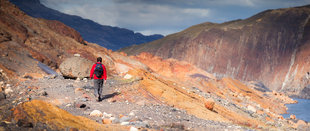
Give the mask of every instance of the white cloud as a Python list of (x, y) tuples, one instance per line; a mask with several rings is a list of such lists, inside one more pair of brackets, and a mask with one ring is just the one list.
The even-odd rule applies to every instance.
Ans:
[(169, 29), (171, 30), (166, 29), (168, 30), (162, 29), (163, 30), (158, 29), (155, 29), (151, 30), (146, 30), (136, 31), (145, 35), (146, 35), (161, 34), (166, 36), (167, 35), (181, 31), (182, 30)]

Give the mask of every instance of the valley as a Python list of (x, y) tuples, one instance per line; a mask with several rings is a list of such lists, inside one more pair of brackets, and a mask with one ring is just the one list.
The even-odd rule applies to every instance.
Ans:
[[(147, 44), (143, 45), (139, 49), (127, 48), (129, 52), (116, 52), (85, 40), (77, 31), (58, 21), (32, 17), (21, 11), (18, 7), (6, 0), (0, 0), (0, 106), (0, 130), (129, 130), (133, 131), (140, 130), (301, 130), (310, 128), (308, 123), (293, 116), (284, 119), (281, 114), (286, 113), (288, 108), (284, 105), (298, 102), (291, 98), (281, 90), (273, 89), (256, 79), (248, 80), (250, 75), (246, 74), (244, 79), (239, 79), (238, 74), (233, 72), (235, 63), (230, 61), (228, 73), (237, 75), (218, 75), (213, 72), (223, 73), (221, 68), (208, 64), (201, 66), (186, 60), (171, 57), (174, 53), (158, 54), (143, 52)], [(96, 101), (93, 91), (93, 80), (89, 79), (89, 73), (91, 66), (95, 61), (97, 57), (102, 57), (102, 63), (106, 66), (108, 76), (107, 83), (104, 87), (104, 100), (100, 102)], [(294, 73), (297, 67), (303, 53), (307, 53), (305, 44), (303, 50), (284, 50), (283, 54), (293, 55), (288, 61), (286, 57), (273, 64), (291, 63), (289, 70), (297, 77), (300, 73)], [(159, 41), (175, 41), (168, 36), (150, 44), (155, 47), (146, 49), (155, 49), (159, 48), (163, 51), (171, 46), (161, 47), (155, 43)], [(255, 63), (250, 63), (246, 73), (252, 73), (264, 67), (257, 65), (257, 70), (252, 70)], [(220, 50), (211, 46), (200, 46), (202, 49), (207, 48), (214, 53)], [(198, 26), (204, 26), (208, 28), (219, 25), (210, 23), (206, 23)], [(293, 78), (290, 74), (284, 79), (288, 79), (285, 88)], [(188, 33), (187, 35), (205, 38), (196, 33)], [(223, 40), (222, 48), (230, 49)], [(198, 28), (202, 32), (209, 34), (202, 28)], [(256, 60), (246, 56), (245, 60)], [(188, 39), (180, 36), (185, 43)], [(229, 58), (228, 54), (222, 53), (225, 57)], [(202, 50), (196, 54), (204, 54)], [(223, 33), (223, 30), (213, 29)], [(239, 59), (237, 54), (233, 59)], [(194, 56), (197, 51), (190, 53)], [(209, 66), (215, 70), (208, 70)], [(219, 58), (218, 65), (222, 62)], [(190, 50), (191, 45), (184, 44), (189, 47)], [(289, 47), (278, 47), (285, 49)], [(178, 36), (178, 33), (171, 36)], [(301, 19), (301, 24), (305, 19)], [(142, 51), (138, 53), (134, 50)], [(265, 57), (263, 53), (260, 57)], [(204, 59), (208, 57), (198, 58)]]

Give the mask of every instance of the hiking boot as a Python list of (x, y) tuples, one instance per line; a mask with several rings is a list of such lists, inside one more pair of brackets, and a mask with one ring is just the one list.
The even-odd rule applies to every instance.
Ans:
[(100, 97), (95, 101), (99, 102), (103, 101), (102, 100)]

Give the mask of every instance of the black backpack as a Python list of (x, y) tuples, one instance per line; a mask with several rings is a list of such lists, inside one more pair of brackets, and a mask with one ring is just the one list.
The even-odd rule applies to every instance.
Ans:
[(94, 69), (94, 74), (95, 74), (97, 78), (101, 78), (101, 77), (103, 74), (103, 69), (102, 64), (96, 64), (95, 71)]

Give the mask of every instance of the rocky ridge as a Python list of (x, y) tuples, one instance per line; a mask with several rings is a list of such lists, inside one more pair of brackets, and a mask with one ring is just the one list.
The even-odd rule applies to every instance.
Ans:
[[(284, 119), (278, 114), (287, 112), (284, 104), (296, 102), (281, 93), (256, 90), (257, 84), (246, 83), (228, 77), (220, 79), (205, 71), (186, 62), (173, 59), (167, 60), (145, 53), (138, 56), (128, 56), (124, 53), (115, 52), (86, 41), (81, 42), (72, 35), (64, 35), (57, 31), (50, 28), (45, 20), (33, 18), (28, 16), (6, 0), (0, 0), (0, 30), (5, 33), (1, 33), (0, 54), (0, 66), (1, 70), (0, 77), (1, 82), (0, 109), (1, 129), (8, 130), (64, 130), (75, 129), (82, 130), (86, 128), (91, 130), (95, 128), (102, 129), (130, 130), (157, 129), (175, 130), (216, 129), (240, 130), (255, 129), (278, 129), (286, 130), (299, 128), (296, 122), (290, 119)], [(68, 59), (78, 57), (93, 61), (100, 55), (108, 70), (108, 80), (105, 89), (105, 99), (101, 102), (97, 102), (93, 95), (92, 81), (75, 75), (76, 79), (64, 79), (61, 73), (60, 65)], [(48, 74), (44, 69), (56, 69), (56, 73)], [(82, 66), (76, 64), (68, 69)]]
[[(49, 20), (56, 20), (61, 22), (73, 28), (79, 32), (83, 37), (83, 38), (89, 42), (96, 43), (109, 49), (115, 50), (135, 44), (147, 43), (148, 42), (162, 38), (163, 36), (158, 34), (152, 35), (147, 36), (140, 33), (136, 33), (133, 31), (124, 28), (107, 26), (108, 25), (101, 25), (93, 21), (88, 19), (84, 19), (78, 16), (73, 15), (69, 15), (47, 7), (45, 5), (41, 4), (40, 0), (9, 0), (13, 3), (19, 7), (23, 11), (29, 15), (36, 18), (41, 18)], [(58, 24), (57, 22), (53, 21), (52, 24)], [(62, 28), (58, 28), (58, 29), (62, 30)], [(60, 25), (56, 27), (61, 27)]]

